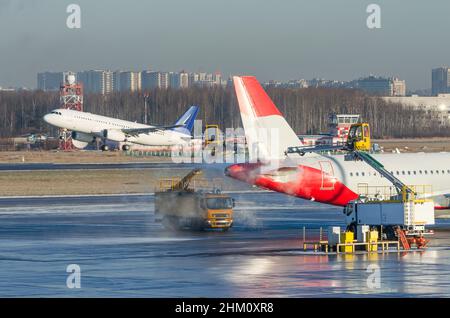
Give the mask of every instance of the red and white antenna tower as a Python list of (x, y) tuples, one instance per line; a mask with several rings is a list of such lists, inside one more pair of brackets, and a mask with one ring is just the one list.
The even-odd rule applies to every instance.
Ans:
[[(76, 82), (76, 77), (74, 73), (69, 72), (64, 75), (64, 82), (60, 87), (60, 103), (62, 109), (68, 109), (80, 111), (83, 111), (83, 88), (82, 84)], [(72, 136), (71, 132), (66, 129), (60, 129), (60, 144), (59, 149), (64, 151), (68, 151), (73, 150)]]

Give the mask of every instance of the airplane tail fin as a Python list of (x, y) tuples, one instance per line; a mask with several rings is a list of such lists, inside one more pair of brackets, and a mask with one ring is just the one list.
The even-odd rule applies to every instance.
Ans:
[(254, 76), (235, 76), (233, 79), (248, 146), (249, 148), (250, 160), (254, 161), (258, 160), (263, 161), (278, 160), (286, 157), (285, 152), (289, 147), (302, 145), (301, 141), (289, 125), (281, 113)]
[(173, 128), (172, 130), (186, 134), (191, 134), (197, 114), (198, 114), (199, 108), (198, 106), (192, 106), (175, 122), (174, 126), (181, 126), (179, 127)]

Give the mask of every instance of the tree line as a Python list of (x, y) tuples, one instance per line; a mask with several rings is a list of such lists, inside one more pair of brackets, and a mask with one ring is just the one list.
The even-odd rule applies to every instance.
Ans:
[[(415, 137), (450, 136), (450, 126), (441, 126), (435, 116), (427, 111), (414, 109), (398, 104), (385, 102), (382, 98), (367, 95), (361, 91), (348, 89), (310, 88), (295, 89), (268, 87), (267, 92), (297, 134), (313, 134), (328, 131), (328, 117), (331, 112), (355, 114), (361, 114), (363, 119), (371, 124), (373, 136), (377, 138), (385, 138), (394, 137), (398, 138)], [(171, 124), (191, 105), (201, 106), (198, 118), (203, 120), (203, 124), (218, 124), (222, 129), (242, 126), (236, 97), (233, 87), (214, 87), (208, 88), (192, 87), (185, 89), (156, 89), (148, 91), (147, 105), (148, 121), (157, 125)], [(59, 92), (27, 91), (17, 92), (0, 92), (0, 137), (5, 138), (28, 133), (38, 132), (55, 134), (56, 130), (48, 126), (42, 119), (45, 114), (60, 106)], [(88, 94), (84, 97), (84, 110), (93, 113), (133, 121), (142, 122), (144, 117), (144, 94), (135, 92), (119, 92), (108, 95)]]

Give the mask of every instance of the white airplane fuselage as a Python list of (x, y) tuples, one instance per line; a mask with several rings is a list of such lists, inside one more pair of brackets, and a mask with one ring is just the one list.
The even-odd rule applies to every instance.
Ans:
[(189, 141), (190, 135), (171, 130), (157, 130), (146, 133), (142, 133), (135, 135), (127, 135), (122, 132), (123, 129), (153, 128), (154, 126), (147, 125), (123, 120), (94, 114), (91, 113), (65, 109), (57, 109), (44, 116), (44, 120), (51, 125), (58, 127), (92, 136), (92, 137), (105, 138), (105, 130), (107, 133), (107, 139), (119, 142), (128, 142), (142, 145), (153, 146), (171, 146), (185, 143)]
[[(359, 195), (379, 193), (381, 195), (395, 194), (393, 185), (370, 166), (362, 161), (346, 160), (344, 155), (326, 155), (311, 154), (310, 156), (291, 158), (270, 165), (258, 164), (238, 164), (228, 167), (226, 172), (229, 176), (260, 187), (284, 193), (306, 199), (339, 206), (344, 206), (350, 201), (356, 199)], [(371, 155), (383, 164), (386, 169), (407, 185), (415, 186), (419, 195), (434, 197), (437, 207), (445, 207), (449, 204), (444, 196), (450, 193), (450, 153), (409, 153), (407, 154), (377, 154)]]
[[(344, 206), (361, 195), (390, 198), (397, 195), (400, 191), (386, 177), (381, 175), (372, 166), (349, 155), (325, 155), (315, 152), (310, 152), (302, 156), (296, 153), (288, 154), (287, 149), (294, 147), (302, 147), (303, 144), (255, 77), (249, 76), (233, 77), (233, 79), (249, 150), (249, 157), (254, 163), (246, 163), (231, 165), (224, 170), (228, 176), (259, 187), (318, 202), (340, 206)], [(419, 197), (432, 198), (439, 209), (450, 206), (447, 198), (450, 194), (450, 153), (400, 153), (398, 154), (376, 154), (370, 155), (383, 166), (385, 170), (380, 170), (389, 173), (405, 185), (414, 187)]]

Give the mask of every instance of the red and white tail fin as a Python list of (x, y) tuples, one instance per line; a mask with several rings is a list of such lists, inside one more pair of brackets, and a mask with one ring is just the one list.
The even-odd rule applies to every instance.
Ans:
[(285, 152), (288, 147), (297, 146), (301, 146), (302, 144), (298, 137), (287, 122), (255, 77), (251, 76), (233, 77), (235, 88), (250, 155), (250, 161), (269, 161), (282, 159), (286, 157)]

